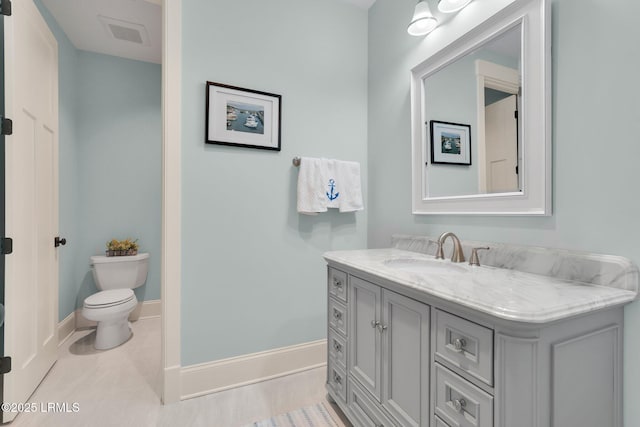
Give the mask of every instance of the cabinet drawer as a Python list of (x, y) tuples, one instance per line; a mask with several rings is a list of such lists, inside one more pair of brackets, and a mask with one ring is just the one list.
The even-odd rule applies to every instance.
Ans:
[(328, 268), (328, 284), (329, 294), (346, 303), (348, 301), (347, 292), (347, 274), (341, 271), (337, 270), (333, 268)]
[(341, 366), (344, 369), (346, 369), (346, 340), (343, 338), (332, 329), (330, 327), (328, 334), (328, 351), (330, 358), (333, 358), (337, 364)]
[(330, 388), (334, 391), (339, 399), (344, 403), (346, 403), (347, 395), (347, 377), (345, 371), (338, 366), (333, 361), (329, 360), (328, 363), (328, 374), (327, 383)]
[(435, 416), (435, 427), (450, 427), (449, 425), (440, 418), (437, 416)]
[(347, 336), (347, 310), (345, 305), (332, 298), (329, 298), (328, 309), (328, 317), (329, 325), (337, 331), (341, 333), (345, 336)]
[(493, 330), (439, 310), (436, 310), (434, 326), (436, 330), (436, 355), (445, 361), (465, 371), (489, 385), (493, 386)]
[(435, 414), (441, 418), (452, 427), (493, 427), (493, 397), (437, 363), (435, 363)]
[(349, 380), (348, 388), (349, 396), (347, 405), (358, 422), (353, 424), (364, 427), (393, 427), (398, 425), (391, 421), (382, 411), (378, 405), (370, 398), (368, 393), (358, 386), (357, 381)]

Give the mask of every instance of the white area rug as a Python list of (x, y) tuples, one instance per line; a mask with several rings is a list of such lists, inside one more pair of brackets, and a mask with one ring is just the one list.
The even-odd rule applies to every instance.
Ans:
[(245, 427), (338, 427), (326, 408), (322, 402), (317, 404), (299, 409), (268, 419), (246, 425)]

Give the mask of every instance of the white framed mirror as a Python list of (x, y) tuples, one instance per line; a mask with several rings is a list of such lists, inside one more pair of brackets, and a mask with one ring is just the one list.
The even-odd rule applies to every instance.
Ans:
[(412, 194), (414, 214), (543, 215), (551, 215), (551, 86), (550, 10), (546, 0), (516, 0), (491, 17), (480, 22), (469, 19), (460, 22), (450, 21), (447, 26), (463, 35), (412, 69)]

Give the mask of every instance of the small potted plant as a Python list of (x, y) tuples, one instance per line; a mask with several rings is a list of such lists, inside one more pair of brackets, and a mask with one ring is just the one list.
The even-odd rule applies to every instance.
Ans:
[(108, 256), (123, 256), (136, 255), (138, 250), (138, 246), (137, 239), (133, 241), (130, 237), (126, 239), (122, 240), (113, 239), (106, 244), (107, 249), (105, 254)]

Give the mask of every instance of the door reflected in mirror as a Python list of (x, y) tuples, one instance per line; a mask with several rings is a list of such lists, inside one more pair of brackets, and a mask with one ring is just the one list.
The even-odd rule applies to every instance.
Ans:
[[(433, 129), (434, 123), (450, 123), (469, 129), (469, 151), (460, 150), (456, 153), (450, 150), (447, 154), (450, 161), (440, 163), (437, 156), (442, 150), (447, 141), (440, 141), (441, 135), (427, 129), (430, 157), (426, 162), (425, 178), (428, 190), (427, 197), (449, 197), (501, 193), (522, 192), (523, 140), (519, 123), (523, 102), (522, 83), (522, 24), (518, 24), (427, 76), (423, 80), (426, 126)], [(454, 138), (464, 138), (464, 134), (459, 136), (447, 134), (447, 140)], [(461, 157), (469, 155), (469, 161)], [(454, 156), (460, 156), (459, 162)]]
[(486, 95), (491, 89), (485, 87), (485, 115), (484, 119), (485, 125), (485, 141), (484, 148), (485, 158), (483, 175), (485, 183), (484, 190), (481, 183), (480, 192), (494, 193), (518, 191), (520, 189), (518, 177), (518, 154), (517, 95), (499, 91), (492, 90), (500, 98), (496, 101), (488, 104)]

